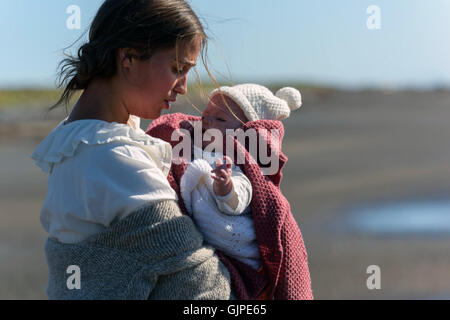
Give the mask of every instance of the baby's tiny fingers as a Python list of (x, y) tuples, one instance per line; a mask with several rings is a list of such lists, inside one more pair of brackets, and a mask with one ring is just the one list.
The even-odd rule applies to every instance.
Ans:
[(230, 157), (225, 155), (223, 157), (224, 161), (225, 159), (224, 163), (228, 164), (232, 164), (232, 161)]
[(212, 176), (213, 180), (217, 181), (216, 182), (221, 184), (225, 182), (226, 180), (226, 179), (216, 176)]
[(220, 170), (220, 175), (223, 177), (228, 177), (230, 174), (231, 173), (227, 170), (223, 169)]

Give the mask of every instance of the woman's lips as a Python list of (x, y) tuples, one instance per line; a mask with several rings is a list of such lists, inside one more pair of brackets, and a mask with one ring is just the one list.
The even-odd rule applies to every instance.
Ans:
[(175, 102), (177, 100), (164, 100), (165, 104), (165, 108), (169, 109), (170, 108), (170, 104)]

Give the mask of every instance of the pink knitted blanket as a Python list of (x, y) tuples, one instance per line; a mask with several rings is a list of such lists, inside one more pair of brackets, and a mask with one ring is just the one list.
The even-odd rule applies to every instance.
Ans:
[[(263, 175), (260, 166), (264, 166), (258, 157), (254, 158), (250, 155), (248, 141), (244, 147), (234, 137), (235, 145), (235, 155), (228, 154), (242, 170), (251, 182), (253, 190), (253, 196), (251, 206), (257, 240), (262, 259), (264, 275), (241, 262), (229, 257), (218, 251), (218, 255), (230, 272), (233, 287), (238, 299), (258, 299), (263, 291), (269, 293), (269, 299), (294, 300), (313, 299), (306, 251), (301, 233), (291, 213), (289, 203), (279, 188), (282, 176), (282, 168), (288, 159), (281, 151), (281, 146), (284, 133), (284, 127), (280, 121), (268, 120), (260, 120), (247, 123), (240, 128), (245, 131), (249, 129), (256, 130), (259, 136), (262, 131), (268, 132), (272, 129), (278, 131), (278, 140), (275, 144), (268, 134), (264, 134), (264, 141), (269, 147), (270, 152), (278, 153), (278, 170), (272, 175)], [(182, 140), (172, 141), (172, 134), (176, 129), (182, 135), (181, 129), (187, 130), (193, 135), (192, 121), (201, 121), (200, 117), (190, 116), (178, 113), (163, 116), (153, 121), (147, 130), (147, 134), (165, 140), (174, 147)], [(179, 185), (181, 177), (186, 168), (186, 162), (178, 164), (173, 163), (168, 178), (172, 187), (178, 194), (180, 207), (183, 213), (187, 214), (180, 192)], [(236, 162), (238, 152), (246, 158), (244, 163)], [(259, 142), (257, 148), (262, 148)]]

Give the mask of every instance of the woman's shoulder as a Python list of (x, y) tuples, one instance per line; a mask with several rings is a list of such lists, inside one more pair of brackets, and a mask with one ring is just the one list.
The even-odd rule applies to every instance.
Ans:
[[(64, 230), (75, 230), (77, 235), (88, 234), (93, 227), (90, 223), (94, 222), (98, 225), (107, 226), (116, 219), (122, 219), (138, 207), (152, 202), (164, 200), (177, 200), (176, 193), (171, 187), (162, 169), (164, 161), (169, 161), (170, 166), (170, 158), (157, 160), (160, 143), (151, 138), (144, 137), (122, 125), (104, 123), (89, 120), (83, 123), (73, 122), (64, 127), (60, 125), (44, 140), (35, 153), (37, 163), (43, 170), (48, 169), (51, 174), (48, 183), (48, 195), (43, 208), (45, 219), (49, 220), (54, 216), (64, 215), (62, 219), (55, 219), (51, 221), (62, 221), (71, 225), (64, 225)], [(60, 225), (52, 226), (50, 220), (49, 227), (50, 233)], [(65, 216), (65, 212), (70, 212), (70, 217)]]
[[(147, 162), (148, 165), (156, 165), (166, 176), (170, 168), (171, 158), (171, 148), (170, 144), (159, 139), (147, 135), (142, 129), (138, 128), (134, 129), (127, 125), (118, 123), (92, 119), (86, 120), (79, 120), (65, 124), (65, 119), (54, 129), (50, 133), (41, 143), (32, 154), (31, 157), (44, 172), (51, 173), (55, 165), (61, 163), (65, 160), (71, 158), (77, 158), (80, 154), (97, 158), (99, 162), (109, 158), (111, 161), (130, 158), (125, 162), (132, 166), (134, 160)], [(116, 157), (111, 158), (111, 155), (116, 155)]]

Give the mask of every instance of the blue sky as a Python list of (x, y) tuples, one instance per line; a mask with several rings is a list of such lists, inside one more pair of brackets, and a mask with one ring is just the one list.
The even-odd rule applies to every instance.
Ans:
[[(317, 0), (313, 1), (291, 0), (190, 0), (191, 5), (205, 23), (210, 36), (209, 59), (216, 76), (221, 80), (264, 82), (275, 81), (285, 83), (300, 81), (342, 87), (376, 86), (381, 87), (417, 87), (450, 86), (450, 0)], [(58, 62), (63, 58), (62, 49), (72, 44), (88, 27), (102, 0), (1, 0), (0, 5), (0, 33), (2, 41), (2, 50), (0, 64), (0, 87), (40, 86), (45, 88), (54, 86)], [(81, 30), (69, 30), (65, 24), (70, 15), (65, 12), (70, 5), (78, 5), (81, 10)], [(369, 30), (365, 24), (370, 15), (365, 12), (369, 5), (377, 5), (381, 11), (381, 30)], [(199, 72), (204, 76), (204, 70), (200, 65)], [(79, 43), (72, 48), (72, 53), (77, 49)]]

